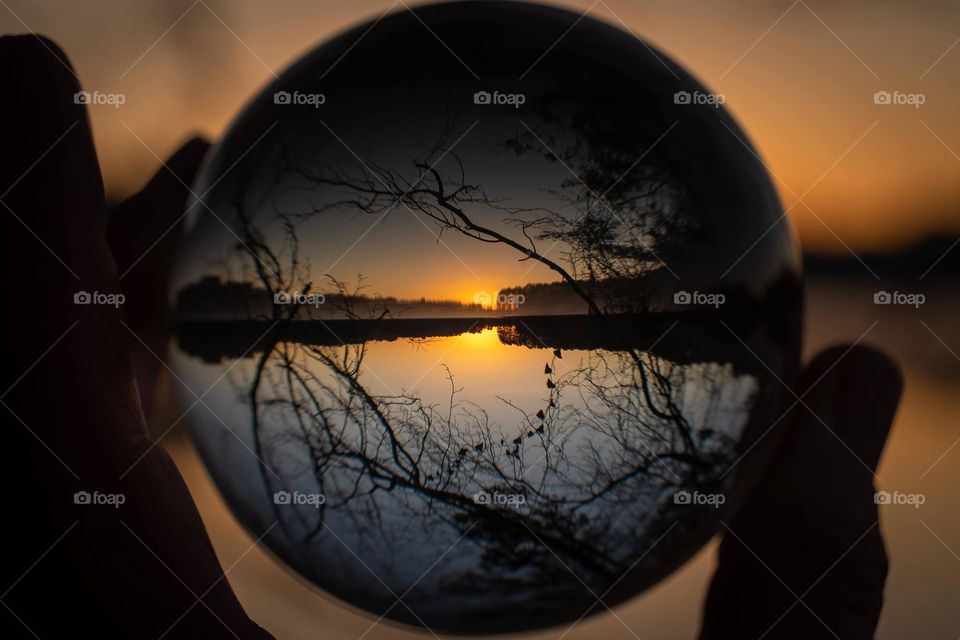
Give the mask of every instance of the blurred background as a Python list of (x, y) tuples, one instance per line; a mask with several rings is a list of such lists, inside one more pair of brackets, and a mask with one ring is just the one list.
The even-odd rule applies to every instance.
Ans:
[[(858, 341), (884, 349), (900, 362), (906, 377), (905, 395), (878, 475), (881, 490), (924, 495), (924, 505), (882, 505), (881, 521), (892, 563), (878, 638), (960, 637), (960, 525), (955, 487), (960, 485), (960, 301), (960, 105), (960, 5), (938, 2), (786, 0), (714, 1), (589, 0), (552, 3), (635, 32), (674, 58), (724, 98), (768, 166), (803, 247), (807, 273), (806, 357), (833, 343)], [(0, 32), (44, 32), (67, 50), (87, 92), (124, 95), (123, 105), (94, 104), (90, 112), (109, 199), (116, 201), (138, 190), (166, 157), (195, 132), (216, 140), (248, 98), (314, 45), (359, 22), (405, 7), (401, 1), (167, 0), (101, 0), (70, 4), (45, 0), (0, 0)], [(377, 638), (422, 637), (382, 624), (331, 601), (278, 564), (243, 531), (223, 503), (179, 426), (163, 439), (191, 487), (229, 578), (251, 616), (279, 638)], [(702, 598), (713, 567), (713, 543), (669, 579), (632, 602), (567, 628), (526, 636), (533, 638), (693, 638), (698, 628)], [(155, 417), (155, 433), (164, 433), (181, 412), (169, 402), (167, 413)], [(925, 295), (920, 306), (897, 304), (893, 293)], [(173, 381), (165, 378), (157, 392), (173, 399)], [(895, 304), (875, 304), (877, 293), (888, 292)]]

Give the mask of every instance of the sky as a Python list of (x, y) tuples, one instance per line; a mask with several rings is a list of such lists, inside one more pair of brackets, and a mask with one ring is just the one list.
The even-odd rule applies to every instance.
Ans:
[[(806, 251), (837, 254), (901, 248), (931, 233), (960, 234), (960, 126), (955, 117), (960, 91), (954, 81), (960, 68), (960, 6), (937, 2), (829, 2), (810, 0), (719, 2), (636, 2), (601, 0), (555, 3), (633, 31), (665, 51), (727, 100), (726, 104), (749, 134), (773, 176)], [(126, 95), (123, 106), (95, 105), (90, 111), (108, 192), (115, 199), (134, 192), (180, 143), (196, 131), (215, 140), (251, 95), (318, 42), (402, 3), (382, 2), (175, 0), (108, 0), (66, 4), (45, 0), (6, 0), (0, 8), (0, 28), (5, 32), (35, 31), (52, 37), (65, 48), (87, 90)], [(876, 91), (922, 96), (922, 104), (874, 104)]]

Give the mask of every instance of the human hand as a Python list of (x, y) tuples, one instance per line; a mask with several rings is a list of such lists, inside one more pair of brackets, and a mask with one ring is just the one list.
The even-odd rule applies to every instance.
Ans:
[(883, 602), (883, 589), (888, 567), (875, 501), (874, 475), (900, 398), (903, 383), (897, 367), (884, 355), (866, 347), (831, 348), (817, 356), (803, 373), (800, 396), (804, 401), (796, 405), (788, 428), (754, 494), (725, 529), (717, 566), (706, 600), (701, 640), (736, 638), (796, 639), (835, 638), (850, 640), (873, 638)]
[[(3, 205), (7, 366), (3, 385), (7, 487), (22, 487), (7, 506), (17, 521), (8, 525), (10, 562), (4, 562), (3, 637), (62, 637), (64, 630), (86, 637), (269, 638), (268, 634), (248, 618), (228, 584), (186, 485), (169, 456), (147, 436), (143, 402), (159, 368), (166, 337), (166, 273), (192, 178), (208, 145), (199, 139), (185, 144), (141, 191), (109, 214), (85, 106), (74, 99), (81, 87), (63, 52), (51, 41), (32, 35), (0, 38), (2, 93), (0, 100), (0, 199)], [(126, 296), (123, 304), (78, 304), (74, 296), (81, 292)], [(123, 504), (77, 504), (76, 492), (112, 496)]]

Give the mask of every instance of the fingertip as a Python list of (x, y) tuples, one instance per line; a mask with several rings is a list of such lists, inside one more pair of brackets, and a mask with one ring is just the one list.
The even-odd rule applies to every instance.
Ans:
[(903, 377), (902, 370), (899, 364), (883, 352), (868, 346), (857, 345), (851, 349), (845, 359), (844, 373), (846, 378), (854, 378), (870, 383), (885, 396), (899, 398), (903, 388)]
[[(103, 188), (86, 110), (86, 99), (70, 61), (58, 44), (49, 38), (35, 33), (0, 37), (0, 68), (3, 79), (3, 98), (0, 104), (0, 120), (6, 124), (0, 142), (4, 148), (16, 149), (16, 153), (3, 155), (0, 179), (8, 194), (7, 201), (22, 217), (30, 217), (35, 223), (34, 232), (48, 231), (52, 234), (61, 233), (69, 226), (72, 233), (99, 230), (102, 219), (98, 217), (103, 205)], [(76, 216), (78, 210), (90, 212), (89, 216)]]
[(828, 348), (815, 357), (806, 368), (802, 377), (803, 398), (851, 452), (870, 468), (875, 469), (882, 454), (903, 389), (903, 376), (898, 364), (884, 353), (874, 348), (860, 345), (842, 346)]
[(40, 34), (28, 33), (0, 37), (0, 59), (4, 60), (4, 85), (8, 93), (5, 109), (27, 103), (57, 97), (52, 101), (47, 100), (46, 108), (54, 107), (64, 117), (76, 119), (84, 110), (84, 105), (73, 98), (81, 89), (79, 80), (67, 55), (57, 43), (48, 37)]
[(156, 177), (169, 176), (176, 176), (176, 181), (182, 188), (185, 184), (184, 191), (190, 186), (205, 156), (211, 145), (207, 140), (200, 136), (193, 136), (176, 151), (166, 163), (168, 171), (159, 171)]
[(138, 195), (148, 197), (153, 203), (155, 209), (164, 212), (169, 208), (171, 197), (184, 201), (192, 186), (192, 182), (211, 144), (204, 139), (196, 136), (191, 138), (174, 152), (156, 171)]
[(844, 360), (841, 377), (834, 403), (834, 407), (837, 423), (841, 425), (844, 442), (871, 468), (876, 469), (886, 443), (903, 390), (903, 376), (899, 365), (882, 352), (866, 347), (855, 347)]
[(825, 349), (817, 354), (804, 368), (801, 378), (801, 390), (805, 393), (812, 391), (815, 386), (819, 386), (826, 376), (833, 372), (851, 348), (850, 345), (835, 345)]
[(42, 64), (48, 61), (47, 55), (53, 55), (58, 63), (72, 70), (69, 60), (62, 48), (51, 38), (43, 34), (28, 32), (27, 33), (11, 34), (0, 36), (0, 54), (15, 53), (22, 61), (24, 66), (31, 69), (36, 69), (36, 65)]

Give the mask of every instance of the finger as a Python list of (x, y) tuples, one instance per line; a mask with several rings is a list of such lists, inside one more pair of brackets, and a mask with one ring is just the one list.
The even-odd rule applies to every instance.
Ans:
[[(17, 382), (10, 399), (20, 403), (21, 417), (63, 462), (54, 467), (78, 476), (82, 467), (89, 464), (90, 442), (97, 442), (101, 452), (112, 452), (144, 434), (125, 349), (118, 338), (123, 330), (116, 297), (113, 304), (78, 304), (89, 300), (75, 297), (78, 292), (114, 296), (119, 292), (113, 260), (105, 242), (106, 214), (102, 182), (85, 105), (80, 98), (80, 84), (62, 51), (52, 42), (33, 35), (0, 39), (5, 75), (3, 113), (5, 150), (0, 180), (4, 186), (6, 257), (5, 285), (8, 298), (19, 302), (8, 310), (8, 344), (15, 361), (14, 372), (31, 371)], [(57, 403), (50, 403), (51, 389), (57, 389)]]
[[(188, 198), (191, 194), (191, 185), (210, 144), (201, 138), (193, 138), (185, 144), (165, 162), (142, 190), (119, 205), (111, 212), (107, 235), (108, 243), (113, 253), (125, 292), (129, 287), (131, 296), (148, 290), (152, 296), (166, 297), (166, 289), (155, 286), (139, 287), (152, 283), (157, 276), (166, 277), (167, 271), (182, 223), (185, 217)], [(135, 322), (134, 314), (142, 310), (127, 308), (129, 322)], [(144, 304), (131, 298), (131, 305)]]
[(81, 482), (102, 486), (99, 467), (110, 469), (121, 433), (132, 433), (141, 427), (126, 359), (110, 328), (120, 314), (107, 305), (74, 305), (74, 294), (80, 291), (116, 293), (112, 261), (103, 239), (106, 218), (101, 178), (84, 105), (76, 98), (81, 87), (63, 52), (51, 41), (30, 35), (0, 39), (0, 68), (2, 75), (0, 180), (4, 241), (4, 300), (17, 302), (5, 306), (5, 340), (11, 366), (4, 368), (4, 435), (9, 454), (4, 469), (12, 486), (21, 486), (28, 477), (30, 491), (14, 492), (8, 508), (23, 526), (12, 527), (19, 555), (3, 565), (10, 585), (71, 525), (71, 533), (18, 583), (18, 589), (4, 599), (32, 629), (41, 634), (56, 622), (41, 612), (30, 594), (43, 593), (64, 605), (58, 614), (96, 629), (96, 609), (82, 587), (89, 567), (83, 566), (83, 552), (72, 553), (68, 543), (82, 544), (90, 530), (75, 523), (71, 497)]
[[(101, 232), (105, 223), (103, 188), (85, 107), (78, 95), (82, 88), (66, 56), (56, 44), (40, 36), (25, 35), (0, 37), (0, 54), (5, 62), (2, 73), (4, 126), (2, 132), (5, 144), (2, 156), (2, 199), (8, 203), (15, 202), (28, 208), (33, 224), (50, 232), (52, 241), (63, 235), (63, 228), (86, 234)], [(61, 214), (68, 207), (84, 212), (82, 216), (67, 218)], [(29, 201), (23, 197), (31, 193)]]
[(874, 475), (889, 432), (902, 389), (902, 380), (896, 366), (883, 354), (865, 347), (838, 347), (826, 351), (814, 359), (804, 372), (800, 403), (796, 406), (787, 431), (754, 497), (767, 510), (774, 508), (785, 513), (801, 512), (831, 518), (831, 532), (849, 533), (875, 520), (873, 501), (861, 501), (862, 496), (872, 496)]
[(789, 429), (755, 492), (733, 522), (728, 522), (705, 607), (702, 639), (734, 637), (800, 638), (821, 637), (872, 638), (880, 612), (887, 563), (873, 498), (873, 479), (903, 386), (897, 367), (885, 356), (868, 348), (834, 348), (818, 356), (804, 371), (802, 403), (794, 410)]
[(142, 190), (119, 205), (111, 212), (107, 232), (107, 240), (117, 265), (121, 288), (125, 296), (124, 315), (133, 335), (127, 335), (128, 351), (141, 394), (141, 400), (145, 414), (149, 417), (152, 409), (154, 383), (165, 359), (169, 333), (168, 298), (169, 274), (185, 217), (188, 199), (191, 194), (190, 186), (210, 145), (200, 138), (193, 138), (179, 149), (157, 172)]

